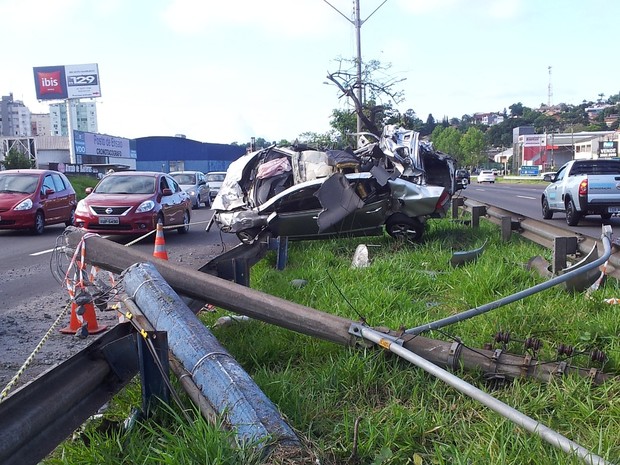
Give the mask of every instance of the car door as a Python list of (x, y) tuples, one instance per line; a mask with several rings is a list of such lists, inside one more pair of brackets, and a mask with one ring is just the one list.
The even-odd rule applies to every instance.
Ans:
[[(159, 188), (158, 197), (160, 198), (161, 210), (164, 217), (164, 222), (166, 225), (179, 224), (182, 222), (182, 205), (180, 197), (176, 191), (175, 193), (175, 185), (180, 188), (176, 182), (172, 178), (162, 175), (159, 181)], [(170, 191), (166, 194), (165, 194), (166, 190)]]
[(52, 174), (46, 174), (43, 179), (40, 193), (41, 205), (44, 212), (46, 224), (51, 224), (57, 222), (59, 222), (62, 217), (63, 211), (62, 192), (60, 193), (56, 192), (56, 187)]
[(556, 180), (546, 188), (547, 199), (549, 204), (550, 208), (554, 210), (564, 210), (564, 205), (561, 186), (562, 186), (564, 177), (565, 177), (567, 171), (567, 167), (563, 166), (556, 174)]
[(208, 184), (207, 184), (205, 175), (202, 173), (197, 173), (198, 190), (199, 190), (201, 200), (204, 201), (208, 200), (209, 190)]
[(52, 177), (55, 187), (55, 191), (54, 196), (56, 196), (58, 203), (58, 212), (60, 221), (65, 221), (71, 218), (71, 212), (74, 207), (74, 194), (67, 184), (67, 183), (60, 174), (54, 173), (53, 172)]

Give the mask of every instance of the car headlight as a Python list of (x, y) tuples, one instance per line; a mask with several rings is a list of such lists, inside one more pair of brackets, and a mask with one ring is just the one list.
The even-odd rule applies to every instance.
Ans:
[(148, 200), (143, 202), (136, 208), (136, 213), (141, 213), (148, 212), (154, 209), (155, 208), (155, 204), (152, 200)]
[(76, 209), (76, 213), (79, 214), (86, 214), (88, 213), (88, 209), (84, 201), (82, 200), (77, 203)]
[(33, 207), (33, 203), (31, 199), (29, 198), (27, 199), (26, 199), (21, 202), (16, 206), (14, 208), (15, 211), (23, 211), (31, 209)]
[(194, 189), (190, 189), (186, 192), (191, 196), (195, 196), (196, 195), (196, 191)]

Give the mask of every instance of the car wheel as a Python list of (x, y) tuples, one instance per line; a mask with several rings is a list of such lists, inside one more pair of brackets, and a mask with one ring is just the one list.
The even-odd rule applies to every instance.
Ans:
[(391, 237), (411, 243), (419, 243), (424, 232), (424, 224), (418, 219), (409, 217), (403, 214), (395, 214), (388, 219), (386, 223), (386, 231)]
[(195, 203), (192, 205), (192, 209), (199, 209), (201, 201), (199, 195), (196, 199)]
[(177, 228), (178, 233), (183, 234), (189, 232), (190, 222), (190, 216), (188, 211), (186, 210), (184, 213), (183, 222), (183, 226)]
[(37, 211), (35, 215), (33, 229), (34, 234), (39, 235), (41, 235), (44, 231), (45, 224), (45, 220), (44, 213), (41, 211)]
[(68, 220), (65, 222), (65, 226), (67, 227), (72, 226), (74, 225), (75, 215), (75, 209), (72, 209)]
[(542, 217), (547, 220), (552, 219), (553, 215), (553, 211), (550, 209), (547, 198), (545, 196), (542, 200)]
[(572, 199), (569, 199), (566, 205), (566, 221), (569, 226), (576, 226), (579, 222), (581, 215), (576, 209), (575, 205)]

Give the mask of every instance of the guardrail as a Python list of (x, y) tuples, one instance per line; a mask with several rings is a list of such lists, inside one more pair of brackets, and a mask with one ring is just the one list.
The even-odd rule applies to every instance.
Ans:
[[(472, 215), (472, 222), (476, 223), (481, 215), (488, 220), (502, 227), (502, 235), (505, 237), (513, 231), (525, 238), (554, 251), (555, 254), (563, 254), (564, 256), (554, 257), (554, 264), (566, 259), (565, 254), (572, 254), (572, 249), (557, 250), (558, 238), (566, 238), (575, 244), (577, 253), (584, 256), (588, 254), (596, 244), (602, 251), (603, 243), (601, 238), (597, 239), (578, 233), (559, 228), (547, 222), (526, 217), (524, 215), (469, 199), (463, 197), (461, 205), (455, 203), (455, 207), (462, 207)], [(612, 240), (612, 253), (609, 258), (606, 270), (607, 275), (620, 280), (620, 249), (618, 243)]]

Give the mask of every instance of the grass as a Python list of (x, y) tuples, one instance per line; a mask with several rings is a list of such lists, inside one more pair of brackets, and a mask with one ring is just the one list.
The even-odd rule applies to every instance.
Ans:
[[(576, 464), (582, 462), (517, 426), (407, 362), (381, 350), (345, 348), (257, 321), (212, 330), (276, 406), (322, 464)], [(501, 243), (498, 228), (484, 221), (477, 230), (449, 220), (432, 220), (423, 243), (413, 248), (385, 237), (290, 243), (288, 263), (284, 271), (275, 270), (275, 253), (252, 268), (251, 287), (308, 306), (357, 321), (362, 315), (371, 326), (410, 327), (436, 320), (499, 299), (541, 282), (542, 278), (525, 269), (524, 264), (536, 254), (551, 260), (551, 252), (514, 235), (509, 243)], [(512, 339), (506, 348), (507, 352), (524, 354), (523, 340), (534, 336), (544, 342), (538, 359), (549, 362), (558, 359), (556, 348), (559, 343), (575, 347), (575, 355), (566, 361), (581, 367), (595, 366), (616, 376), (620, 370), (620, 325), (617, 307), (603, 302), (604, 298), (620, 296), (618, 281), (610, 280), (591, 297), (554, 288), (424, 336), (447, 340), (459, 337), (469, 347), (483, 347), (486, 342), (494, 345), (494, 334), (510, 330)], [(460, 377), (613, 463), (620, 462), (620, 386), (617, 379), (595, 387), (586, 379), (573, 376), (559, 378), (547, 384), (524, 378), (498, 386), (487, 385), (481, 372), (459, 372)], [(97, 435), (98, 421), (88, 426), (89, 447), (82, 441), (65, 441), (44, 464), (87, 463), (261, 463), (249, 450), (230, 447), (230, 434), (208, 425), (195, 413), (190, 424), (174, 408), (163, 408), (157, 417), (140, 423), (133, 431)], [(106, 420), (120, 423), (141, 400), (137, 382), (115, 398)], [(479, 261), (455, 269), (448, 265), (453, 251), (477, 248), (488, 241)], [(352, 255), (359, 242), (369, 245), (371, 264), (368, 268), (351, 269)], [(594, 346), (607, 353), (606, 364), (591, 362), (587, 354)], [(226, 311), (220, 309), (214, 314), (200, 315), (208, 327)], [(300, 288), (290, 285), (292, 279), (306, 279), (307, 285)]]
[(85, 189), (88, 187), (93, 187), (97, 184), (98, 180), (96, 177), (83, 175), (67, 175), (68, 178), (74, 188), (76, 192), (77, 199), (80, 200), (86, 197)]

